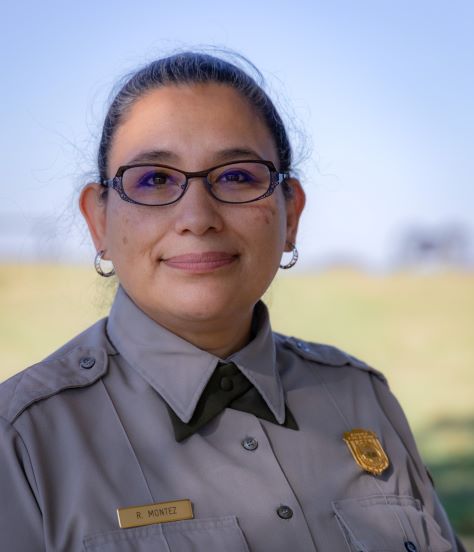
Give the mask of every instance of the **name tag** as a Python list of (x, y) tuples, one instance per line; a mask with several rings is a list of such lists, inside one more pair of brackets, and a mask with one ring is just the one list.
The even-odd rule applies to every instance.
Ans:
[(193, 519), (192, 502), (188, 499), (173, 501), (140, 506), (121, 508), (117, 509), (118, 520), (120, 528), (128, 528), (174, 521)]

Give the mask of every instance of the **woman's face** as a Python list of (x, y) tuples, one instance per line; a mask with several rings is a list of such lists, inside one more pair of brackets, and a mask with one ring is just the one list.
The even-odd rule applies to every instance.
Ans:
[[(112, 188), (105, 200), (99, 200), (99, 185), (89, 185), (81, 196), (81, 208), (88, 221), (97, 250), (105, 250), (105, 258), (112, 260), (120, 282), (133, 301), (153, 319), (180, 335), (180, 328), (198, 323), (205, 330), (203, 322), (226, 325), (230, 319), (238, 322), (249, 319), (254, 305), (267, 289), (277, 270), (287, 242), (295, 242), (298, 220), (304, 204), (304, 194), (297, 180), (289, 181), (294, 189), (294, 199), (286, 202), (280, 185), (270, 197), (248, 204), (227, 204), (218, 202), (207, 192), (203, 179), (192, 179), (184, 196), (175, 204), (151, 207), (126, 203)], [(219, 164), (238, 159), (264, 159), (279, 165), (275, 146), (269, 131), (244, 98), (229, 86), (215, 84), (186, 86), (168, 86), (151, 91), (134, 104), (115, 134), (109, 155), (108, 176), (114, 176), (119, 166), (143, 161), (167, 164), (186, 171), (201, 171)]]

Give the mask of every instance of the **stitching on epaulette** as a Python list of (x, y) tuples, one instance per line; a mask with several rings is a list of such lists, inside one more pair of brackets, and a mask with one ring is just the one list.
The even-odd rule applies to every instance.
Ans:
[[(12, 412), (11, 414), (13, 400), (16, 395), (16, 392), (19, 385), (23, 380), (25, 376), (26, 372), (22, 372), (24, 373), (21, 373), (21, 377), (19, 377), (17, 382), (14, 388), (13, 393), (10, 398), (10, 402), (8, 410), (8, 416), (9, 418), (12, 416)], [(16, 419), (16, 416), (13, 418)]]
[[(26, 410), (33, 405), (49, 398), (59, 393), (64, 390), (81, 388), (90, 386), (103, 376), (105, 372), (102, 369), (100, 374), (96, 374), (90, 379), (85, 379), (79, 382), (76, 377), (69, 383), (65, 383), (56, 388), (47, 388), (45, 385), (46, 392), (34, 397), (26, 402), (21, 401), (14, 410), (13, 406), (16, 393), (18, 387), (28, 372), (28, 368), (22, 374), (15, 386), (14, 392), (11, 398), (8, 413), (11, 424)], [(73, 355), (79, 349), (90, 351), (98, 351), (100, 356), (105, 355), (105, 366), (107, 365), (109, 355), (106, 349), (98, 349), (94, 347), (90, 347), (79, 345), (70, 350), (62, 356), (50, 360), (43, 363), (41, 362), (29, 368), (33, 370), (35, 366), (49, 366), (60, 363), (65, 357)]]
[[(343, 366), (350, 363), (350, 359), (348, 354), (333, 346), (322, 344), (316, 344), (292, 337), (284, 339), (283, 345), (290, 349), (303, 358), (315, 362), (336, 366)], [(342, 360), (342, 362), (339, 360), (332, 363), (322, 357), (323, 353), (313, 350), (314, 345), (327, 349), (331, 349), (337, 353)], [(305, 347), (301, 347), (304, 343)]]
[[(315, 344), (298, 338), (285, 336), (278, 334), (276, 336), (282, 340), (282, 345), (296, 353), (302, 358), (314, 362), (331, 366), (350, 366), (370, 373), (379, 378), (382, 382), (386, 383), (387, 381), (383, 374), (363, 361), (331, 345), (319, 344)], [(312, 347), (317, 346), (333, 349), (341, 358), (344, 362), (331, 363), (321, 358), (317, 352), (312, 350)], [(306, 345), (306, 348), (299, 347), (298, 343)]]

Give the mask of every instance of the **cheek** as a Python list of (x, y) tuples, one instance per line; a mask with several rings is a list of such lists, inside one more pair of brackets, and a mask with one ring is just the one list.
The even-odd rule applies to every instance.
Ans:
[(156, 235), (156, 231), (153, 231), (151, 218), (141, 215), (140, 210), (135, 209), (135, 212), (128, 212), (126, 204), (124, 209), (124, 207), (111, 204), (108, 208), (107, 217), (107, 225), (108, 243), (112, 253), (115, 257), (122, 256), (128, 257), (132, 254), (148, 247), (147, 240), (143, 237)]
[(280, 254), (281, 247), (284, 247), (286, 236), (286, 214), (284, 207), (275, 202), (263, 203), (257, 203), (248, 205), (249, 213), (249, 219), (247, 227), (255, 236), (260, 236), (264, 245), (269, 255), (274, 248), (276, 254)]
[(130, 219), (117, 209), (109, 209), (107, 219), (107, 231), (109, 239), (108, 241), (116, 252), (128, 246), (131, 241), (133, 241), (133, 237), (130, 230), (134, 226), (130, 223)]
[(273, 205), (260, 205), (257, 203), (255, 204), (249, 204), (248, 207), (249, 211), (252, 215), (253, 220), (258, 224), (263, 223), (266, 225), (271, 225), (275, 220), (278, 214), (276, 207)]
[(269, 204), (255, 202), (257, 203), (247, 205), (247, 208), (252, 215), (253, 219), (258, 223), (263, 223), (267, 225), (274, 224), (276, 219), (280, 216), (278, 206), (273, 203), (267, 203)]

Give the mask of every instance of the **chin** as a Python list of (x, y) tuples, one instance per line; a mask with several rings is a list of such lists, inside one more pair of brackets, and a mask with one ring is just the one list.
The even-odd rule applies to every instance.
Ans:
[[(150, 286), (133, 286), (141, 290), (138, 294), (130, 294), (140, 308), (155, 320), (167, 326), (171, 325), (175, 326), (180, 323), (207, 322), (224, 322), (229, 319), (244, 316), (250, 312), (260, 297), (254, 298), (256, 290), (252, 293), (244, 293), (243, 286), (234, 280), (226, 281), (214, 279), (201, 279), (199, 283), (195, 282), (189, 285), (179, 281), (174, 286), (167, 280), (166, 285), (154, 283)], [(147, 290), (144, 294), (143, 290)]]

